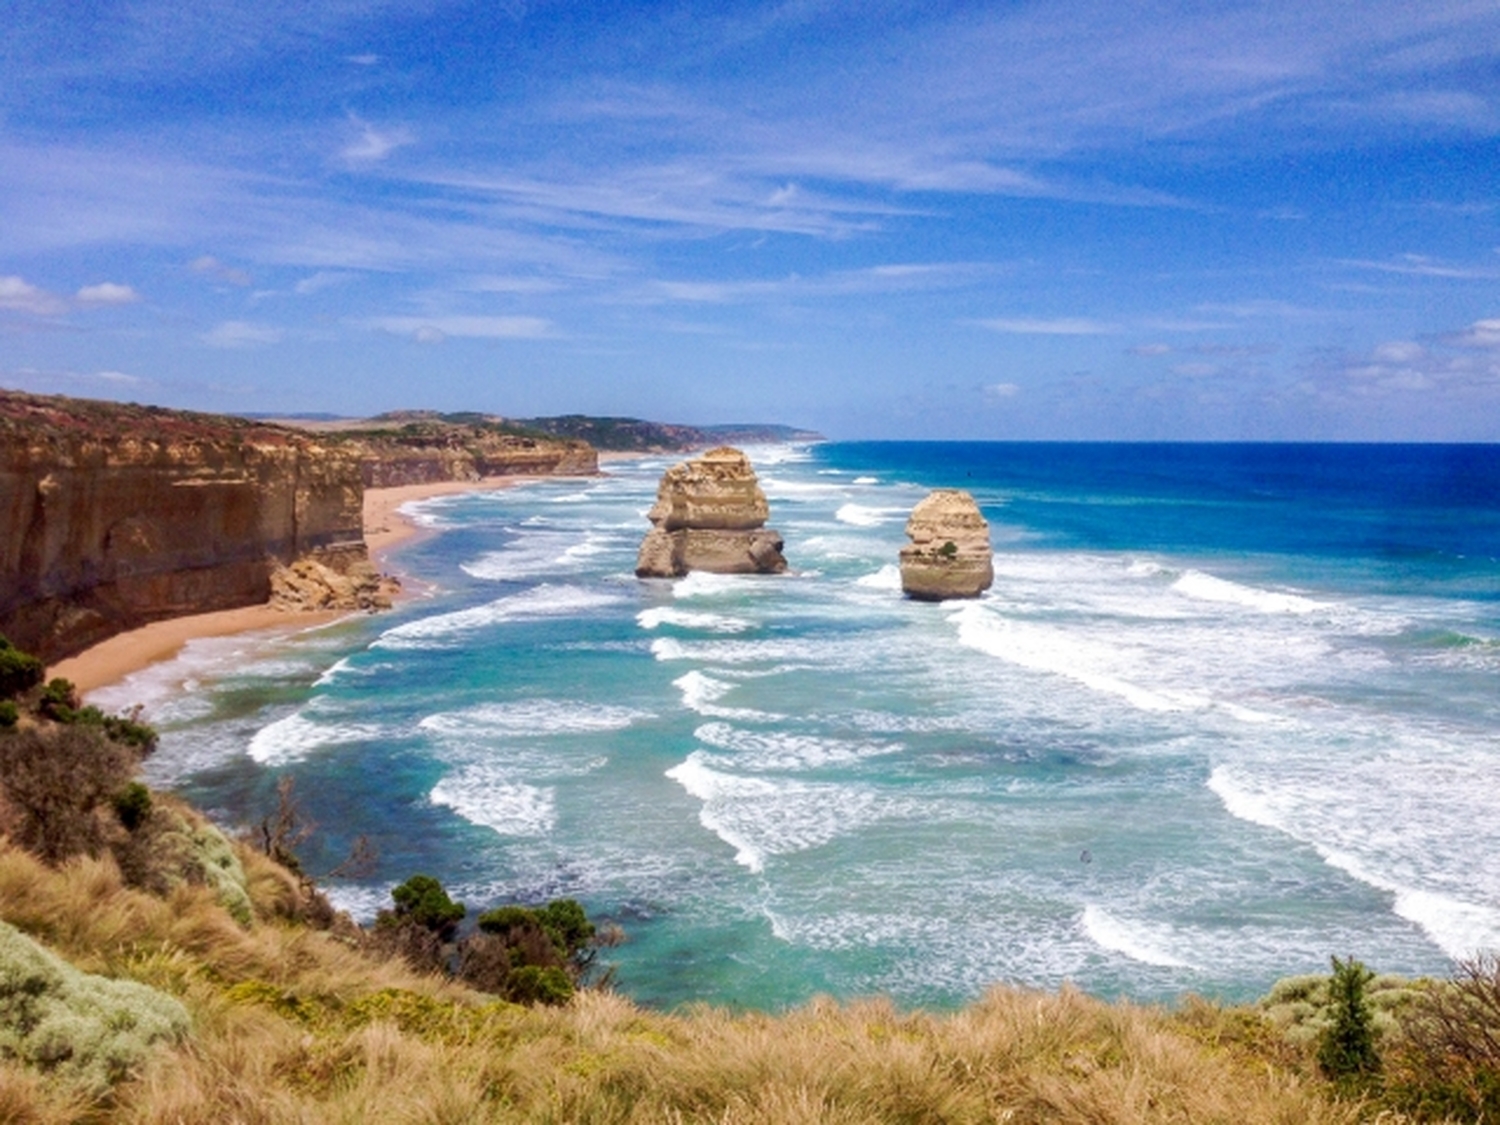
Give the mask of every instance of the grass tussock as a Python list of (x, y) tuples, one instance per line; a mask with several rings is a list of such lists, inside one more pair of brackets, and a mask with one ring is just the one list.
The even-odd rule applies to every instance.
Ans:
[[(284, 921), (293, 888), (261, 856), (240, 852), (257, 920), (248, 929), (229, 915), (211, 888), (184, 884), (159, 897), (128, 886), (110, 857), (77, 857), (58, 870), (0, 843), (0, 915), (83, 970), (140, 982), (176, 998), (190, 1015), (191, 1031), (181, 1042), (156, 1049), (87, 1114), (92, 1120), (183, 1125), (218, 1123), (666, 1122), (765, 1123), (830, 1122), (1091, 1122), (1107, 1125), (1155, 1122), (1355, 1122), (1359, 1106), (1330, 1099), (1315, 1075), (1263, 1048), (1276, 1040), (1264, 1021), (1206, 1004), (1176, 1012), (1097, 1001), (1071, 990), (1048, 994), (999, 989), (953, 1016), (902, 1012), (887, 1002), (816, 1003), (782, 1016), (700, 1009), (674, 1015), (646, 1012), (615, 994), (588, 991), (561, 1007), (523, 1008), (368, 955), (330, 934)], [(0, 1121), (79, 1120), (81, 1095), (10, 1060), (0, 1061)]]

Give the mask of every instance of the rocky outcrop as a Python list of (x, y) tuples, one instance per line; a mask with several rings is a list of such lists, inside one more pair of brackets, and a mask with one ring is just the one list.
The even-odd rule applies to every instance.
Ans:
[(987, 523), (969, 492), (955, 489), (940, 489), (932, 492), (915, 506), (906, 526), (906, 534), (913, 541), (899, 551), (902, 588), (910, 598), (931, 601), (976, 597), (991, 586), (993, 579), (993, 556)]
[(361, 523), (362, 489), (359, 458), (348, 451), (327, 448), (304, 434), (236, 418), (0, 391), (0, 632), (50, 663), (116, 633), (156, 619), (267, 602), (273, 570), (310, 556), (330, 570), (342, 572), (366, 559)]
[(764, 527), (770, 510), (747, 456), (735, 448), (720, 447), (668, 469), (660, 482), (656, 502), (648, 516), (654, 526), (642, 542), (635, 573), (640, 577), (678, 577), (694, 570), (731, 574), (780, 573), (787, 567), (780, 534)]
[(288, 611), (312, 611), (354, 609), (370, 612), (392, 608), (394, 596), (400, 592), (401, 584), (397, 578), (379, 573), (368, 559), (364, 550), (353, 552), (324, 551), (295, 560), (288, 565), (276, 565), (270, 576), (271, 587), (270, 606)]

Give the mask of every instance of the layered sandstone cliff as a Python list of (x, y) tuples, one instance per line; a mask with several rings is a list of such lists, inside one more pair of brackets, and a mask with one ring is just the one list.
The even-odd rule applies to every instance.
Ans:
[(160, 618), (267, 602), (273, 571), (308, 556), (340, 576), (363, 565), (361, 462), (352, 452), (326, 448), (305, 435), (233, 418), (0, 391), (0, 633), (50, 662), (119, 632)]
[(660, 483), (656, 502), (648, 516), (654, 526), (643, 539), (635, 573), (640, 577), (679, 577), (695, 569), (717, 573), (779, 573), (787, 568), (780, 534), (763, 526), (769, 517), (769, 507), (747, 456), (735, 448), (719, 447), (667, 470)]
[(502, 418), (475, 414), (445, 415), (423, 411), (408, 411), (315, 431), (320, 442), (351, 452), (359, 458), (364, 486), (371, 488), (386, 488), (451, 481), (473, 481), (496, 476), (591, 475), (599, 472), (597, 450), (585, 440), (528, 433)]
[(993, 583), (993, 557), (988, 526), (972, 496), (966, 490), (940, 489), (932, 492), (916, 505), (907, 523), (906, 534), (913, 541), (899, 551), (902, 588), (910, 598), (930, 601), (976, 597)]

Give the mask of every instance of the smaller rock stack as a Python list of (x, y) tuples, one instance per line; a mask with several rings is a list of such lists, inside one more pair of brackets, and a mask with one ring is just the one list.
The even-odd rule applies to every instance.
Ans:
[(913, 542), (900, 550), (900, 566), (903, 591), (911, 598), (929, 601), (977, 597), (993, 583), (993, 559), (988, 526), (969, 492), (955, 489), (939, 489), (932, 492), (915, 506), (906, 526), (906, 534)]
[(767, 502), (745, 453), (731, 447), (720, 447), (668, 469), (660, 483), (656, 502), (648, 515), (653, 525), (641, 544), (636, 571), (638, 577), (680, 577), (694, 570), (728, 574), (779, 573), (786, 569), (780, 534), (763, 526), (770, 515)]

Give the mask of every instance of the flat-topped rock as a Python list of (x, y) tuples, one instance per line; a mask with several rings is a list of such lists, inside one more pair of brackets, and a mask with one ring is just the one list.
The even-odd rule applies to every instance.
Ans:
[(717, 573), (778, 573), (786, 569), (780, 534), (763, 526), (769, 517), (769, 507), (746, 454), (730, 447), (720, 447), (668, 469), (660, 483), (656, 502), (648, 514), (653, 526), (641, 544), (636, 571), (638, 577), (680, 577), (695, 569)]
[(993, 579), (993, 558), (988, 526), (972, 496), (964, 490), (939, 489), (932, 492), (915, 506), (906, 526), (906, 534), (913, 541), (900, 550), (900, 566), (903, 592), (914, 599), (931, 601), (976, 597), (991, 586)]

